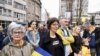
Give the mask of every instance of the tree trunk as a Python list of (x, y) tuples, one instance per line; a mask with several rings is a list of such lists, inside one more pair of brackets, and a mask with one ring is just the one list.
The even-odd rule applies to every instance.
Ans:
[(79, 4), (79, 12), (77, 21), (77, 25), (80, 25), (81, 23), (81, 19), (82, 9), (83, 5), (82, 7), (83, 0), (78, 0)]

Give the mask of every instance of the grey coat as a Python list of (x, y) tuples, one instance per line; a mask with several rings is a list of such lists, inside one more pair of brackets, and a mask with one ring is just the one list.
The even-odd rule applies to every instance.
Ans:
[(2, 50), (2, 56), (31, 56), (32, 52), (33, 50), (34, 52), (34, 50), (31, 44), (27, 42), (24, 43), (22, 47), (18, 47), (14, 45), (16, 44), (13, 44), (11, 41), (9, 44), (5, 46)]

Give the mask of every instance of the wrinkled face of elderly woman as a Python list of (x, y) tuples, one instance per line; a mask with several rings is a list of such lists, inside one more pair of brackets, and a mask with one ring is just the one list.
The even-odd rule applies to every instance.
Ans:
[(16, 41), (23, 40), (24, 35), (25, 31), (24, 33), (23, 28), (19, 27), (20, 28), (16, 28), (12, 29), (12, 34), (11, 35), (12, 39)]

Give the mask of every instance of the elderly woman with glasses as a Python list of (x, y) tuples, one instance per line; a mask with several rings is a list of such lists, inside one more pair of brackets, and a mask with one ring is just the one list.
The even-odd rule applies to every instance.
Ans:
[(24, 27), (21, 25), (14, 22), (14, 23), (15, 24), (9, 25), (8, 29), (9, 33), (9, 37), (10, 41), (2, 50), (2, 56), (31, 56), (33, 49), (34, 48), (30, 45), (32, 44), (30, 44), (26, 41), (24, 39), (25, 35), (25, 31), (26, 31), (25, 27)]

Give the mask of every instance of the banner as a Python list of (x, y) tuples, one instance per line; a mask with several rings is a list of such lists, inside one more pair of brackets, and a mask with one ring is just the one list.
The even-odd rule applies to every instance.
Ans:
[(32, 53), (32, 56), (44, 56), (39, 53), (35, 51)]
[(70, 21), (71, 17), (71, 12), (65, 12), (65, 15), (66, 19)]
[(32, 54), (32, 56), (53, 56), (46, 51), (39, 47), (35, 49), (35, 50)]

